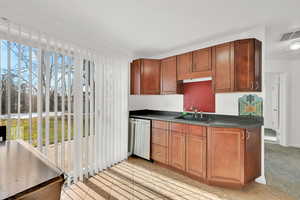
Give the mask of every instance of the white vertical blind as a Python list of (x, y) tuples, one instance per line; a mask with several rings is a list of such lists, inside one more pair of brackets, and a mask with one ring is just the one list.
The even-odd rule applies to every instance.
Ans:
[[(28, 89), (25, 98), (28, 103), (28, 117), (29, 127), (26, 140), (47, 155), (49, 159), (62, 168), (68, 175), (68, 184), (82, 180), (87, 177), (107, 168), (127, 158), (128, 116), (128, 58), (104, 55), (99, 55), (94, 52), (74, 46), (67, 45), (60, 41), (46, 37), (43, 33), (27, 32), (23, 28), (16, 31), (10, 28), (10, 24), (5, 24), (4, 30), (0, 23), (0, 41), (5, 41), (8, 49), (5, 56), (7, 73), (5, 102), (7, 106), (6, 112), (7, 116), (6, 123), (8, 127), (8, 135), (10, 139), (11, 119), (11, 104), (11, 89), (16, 83), (18, 90), (17, 101), (13, 99), (17, 104), (17, 129), (20, 136), (21, 119), (23, 120), (23, 99), (21, 85), (24, 81)], [(3, 83), (3, 68), (1, 60), (3, 59), (2, 42), (0, 48), (0, 84)], [(16, 73), (12, 67), (15, 57), (17, 57), (17, 83), (12, 82), (12, 73)], [(18, 56), (12, 56), (11, 46), (13, 41), (18, 41)], [(2, 107), (2, 98), (0, 98), (0, 112)], [(23, 59), (28, 56), (28, 60)]]
[(32, 47), (29, 47), (29, 72), (28, 76), (29, 82), (29, 143), (32, 144), (32, 131), (33, 133), (32, 124), (32, 88), (33, 90), (32, 86), (33, 82), (32, 81)]

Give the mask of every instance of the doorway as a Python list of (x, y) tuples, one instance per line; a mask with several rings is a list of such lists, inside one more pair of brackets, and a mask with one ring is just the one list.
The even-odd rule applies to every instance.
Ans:
[(287, 86), (287, 73), (281, 73), (267, 72), (265, 81), (266, 95), (266, 100), (265, 102), (266, 110), (264, 123), (265, 129), (264, 141), (268, 142), (280, 144), (286, 146), (286, 108)]

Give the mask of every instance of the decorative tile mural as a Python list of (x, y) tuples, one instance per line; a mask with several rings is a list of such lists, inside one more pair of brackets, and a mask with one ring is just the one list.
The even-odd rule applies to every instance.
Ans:
[(249, 95), (245, 95), (239, 98), (239, 115), (243, 115), (258, 116), (262, 116), (263, 110), (263, 98), (260, 97), (255, 94), (251, 94)]

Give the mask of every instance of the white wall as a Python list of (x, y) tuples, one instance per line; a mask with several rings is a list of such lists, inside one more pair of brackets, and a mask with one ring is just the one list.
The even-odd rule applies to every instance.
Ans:
[[(248, 93), (220, 93), (216, 94), (216, 110), (218, 114), (237, 115), (238, 115), (238, 101), (239, 97), (241, 97), (246, 94), (250, 94)], [(252, 94), (256, 94), (261, 97), (263, 97), (262, 93), (260, 92), (250, 93)]]
[(129, 98), (129, 110), (138, 110), (145, 109), (158, 110), (171, 111), (182, 112), (183, 110), (183, 95), (130, 95)]

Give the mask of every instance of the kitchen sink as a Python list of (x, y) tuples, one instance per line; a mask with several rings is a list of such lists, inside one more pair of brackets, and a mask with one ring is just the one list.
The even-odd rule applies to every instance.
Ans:
[(209, 121), (209, 115), (205, 114), (201, 114), (203, 115), (196, 113), (198, 114), (189, 114), (181, 115), (175, 118), (176, 119), (180, 119), (194, 121)]

